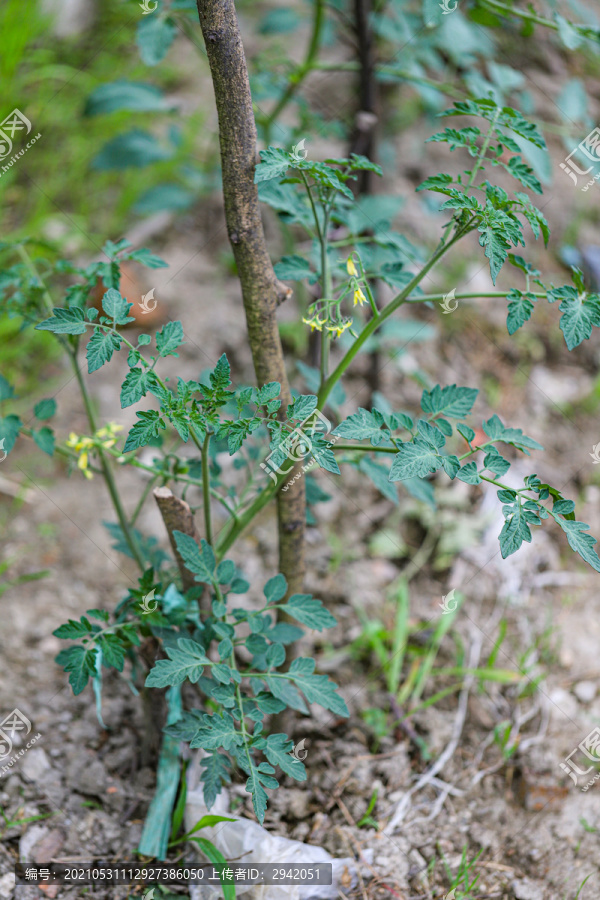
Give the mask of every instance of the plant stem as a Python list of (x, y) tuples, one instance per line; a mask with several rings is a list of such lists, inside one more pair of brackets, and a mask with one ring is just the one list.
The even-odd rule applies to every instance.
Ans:
[(315, 62), (319, 49), (325, 17), (325, 0), (315, 0), (314, 14), (311, 38), (304, 61), (289, 78), (288, 85), (282, 96), (272, 111), (261, 123), (263, 127), (265, 142), (269, 143), (271, 127), (291, 100), (305, 78), (315, 66)]
[(464, 190), (465, 195), (473, 185), (475, 179), (480, 168), (484, 168), (481, 164), (484, 159), (494, 134), (494, 129), (500, 115), (501, 110), (498, 108), (495, 113), (485, 138), (481, 149), (468, 181)]
[(210, 439), (210, 435), (207, 431), (202, 448), (202, 472), (203, 494), (203, 505), (206, 541), (212, 546), (213, 544), (213, 537), (211, 516), (210, 493), (209, 451)]
[[(122, 505), (112, 470), (101, 447), (97, 447), (100, 464), (115, 511), (126, 542), (142, 573), (146, 568), (144, 559)], [(77, 362), (76, 351), (70, 348), (69, 353), (72, 366), (79, 386), (91, 431), (94, 435), (97, 430), (95, 416), (90, 397), (88, 392), (80, 369)]]
[(371, 335), (399, 306), (403, 304), (425, 276), (451, 246), (467, 233), (463, 230), (455, 235), (448, 243), (436, 250), (418, 273), (414, 276), (406, 287), (381, 311), (377, 319), (372, 318), (363, 329), (359, 336), (346, 353), (336, 368), (321, 387), (318, 396), (318, 409), (323, 408), (332, 389), (348, 367), (363, 345)]
[[(327, 238), (329, 219), (329, 211), (325, 206), (324, 211), (324, 219), (322, 231), (320, 235), (321, 259), (322, 285), (323, 297), (327, 300), (331, 299), (332, 289), (332, 281), (329, 266), (328, 255)], [(326, 328), (324, 327), (321, 334), (321, 358), (320, 363), (321, 387), (325, 382), (328, 376), (330, 336)]]

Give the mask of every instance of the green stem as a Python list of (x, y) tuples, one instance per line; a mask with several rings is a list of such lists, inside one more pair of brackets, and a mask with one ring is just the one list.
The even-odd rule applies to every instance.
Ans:
[(402, 305), (425, 276), (451, 246), (464, 236), (465, 232), (463, 228), (448, 243), (436, 250), (418, 273), (414, 276), (406, 287), (382, 310), (377, 318), (372, 318), (363, 329), (359, 336), (346, 353), (336, 368), (321, 387), (318, 396), (318, 408), (323, 409), (327, 399), (333, 388), (364, 344), (377, 328)]
[[(101, 447), (97, 447), (100, 464), (115, 511), (126, 542), (142, 573), (146, 570), (145, 562), (123, 508), (111, 468)], [(69, 353), (72, 366), (79, 386), (91, 431), (95, 435), (97, 428), (93, 407), (80, 369), (77, 363), (76, 351), (70, 348)]]
[[(329, 219), (329, 211), (325, 207), (323, 228), (320, 236), (321, 256), (322, 287), (323, 297), (327, 300), (331, 299), (332, 289), (332, 282), (329, 267), (327, 248), (327, 238)], [(320, 363), (321, 387), (325, 382), (328, 376), (330, 336), (326, 328), (324, 327), (321, 334), (321, 358)]]
[(499, 107), (495, 113), (485, 138), (481, 149), (468, 181), (463, 192), (466, 194), (472, 186), (479, 170), (484, 168), (481, 164), (485, 157), (494, 134), (494, 129), (500, 115), (501, 110)]
[(515, 16), (524, 20), (545, 26), (553, 30), (558, 31), (558, 25), (551, 20), (541, 17), (534, 13), (516, 9), (503, 3), (498, 0), (480, 0), (483, 6), (486, 6), (492, 10), (500, 12), (508, 16)]
[(213, 546), (213, 537), (211, 516), (210, 493), (209, 451), (210, 439), (210, 435), (207, 431), (202, 448), (202, 472), (203, 494), (203, 504), (206, 540), (209, 545)]
[[(486, 298), (507, 298), (508, 291), (500, 292), (490, 292), (482, 293), (478, 292), (457, 294), (454, 295), (453, 299), (458, 300)], [(440, 294), (429, 294), (420, 296), (417, 300), (411, 301), (421, 303), (427, 301), (432, 301), (443, 300), (448, 294), (438, 293)], [(548, 292), (527, 292), (537, 298), (545, 298)]]
[(315, 66), (315, 62), (319, 49), (325, 17), (325, 0), (315, 0), (315, 6), (311, 38), (304, 61), (290, 77), (287, 87), (282, 96), (270, 114), (262, 122), (265, 141), (269, 143), (271, 127), (291, 100), (305, 78)]
[(155, 477), (149, 480), (145, 486), (137, 505), (130, 519), (130, 526), (133, 528), (137, 519), (150, 492), (159, 476), (155, 474)]

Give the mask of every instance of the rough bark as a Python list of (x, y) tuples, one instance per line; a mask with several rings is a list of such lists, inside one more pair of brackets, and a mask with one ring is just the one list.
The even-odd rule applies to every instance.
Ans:
[[(277, 380), (281, 384), (282, 417), (291, 398), (276, 317), (276, 308), (282, 297), (281, 284), (277, 281), (266, 245), (254, 175), (256, 160), (256, 131), (246, 61), (233, 0), (196, 0), (212, 78), (218, 115), (226, 224), (236, 263), (241, 286), (249, 340), (258, 385)], [(284, 493), (278, 493), (279, 566), (293, 592), (301, 590), (304, 575), (305, 481), (301, 478)]]
[(198, 586), (193, 574), (187, 569), (179, 552), (174, 536), (174, 531), (180, 531), (190, 536), (200, 545), (200, 538), (197, 532), (192, 512), (188, 504), (173, 494), (168, 487), (158, 487), (153, 490), (153, 494), (164, 522), (172, 549), (181, 575), (183, 590), (187, 591), (190, 587)]

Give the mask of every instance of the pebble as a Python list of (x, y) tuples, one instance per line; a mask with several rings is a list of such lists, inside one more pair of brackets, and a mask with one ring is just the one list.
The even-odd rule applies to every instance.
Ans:
[(524, 879), (516, 879), (510, 884), (516, 900), (544, 900), (544, 895), (543, 888), (526, 878)]
[(52, 768), (45, 752), (42, 748), (31, 748), (25, 755), (21, 768), (22, 777), (29, 782), (37, 782)]
[(583, 703), (589, 703), (596, 697), (597, 687), (595, 683), (591, 681), (581, 681), (574, 686), (574, 692), (577, 698)]

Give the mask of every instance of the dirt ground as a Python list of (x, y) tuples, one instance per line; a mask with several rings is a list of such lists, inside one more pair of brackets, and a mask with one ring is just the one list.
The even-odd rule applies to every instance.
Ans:
[[(564, 776), (558, 764), (600, 723), (600, 604), (596, 575), (573, 557), (561, 535), (547, 524), (514, 556), (502, 561), (497, 541), (501, 517), (495, 492), (440, 480), (436, 513), (404, 494), (398, 509), (347, 468), (340, 479), (320, 471), (315, 477), (331, 498), (313, 509), (318, 523), (308, 530), (308, 589), (324, 600), (340, 620), (327, 643), (315, 644), (319, 670), (333, 674), (352, 713), (343, 723), (315, 707), (313, 717), (295, 717), (293, 739), (306, 740), (308, 780), (302, 784), (287, 782), (271, 799), (265, 825), (272, 832), (326, 847), (334, 856), (355, 856), (364, 862), (355, 897), (443, 898), (450, 883), (438, 859), (442, 853), (455, 873), (465, 847), (470, 860), (479, 853), (477, 898), (504, 900), (573, 900), (583, 879), (591, 873), (580, 900), (600, 897), (600, 785), (584, 793)], [(0, 898), (42, 896), (36, 887), (13, 888), (13, 863), (21, 860), (132, 858), (154, 786), (154, 771), (140, 766), (141, 707), (124, 677), (106, 675), (102, 711), (106, 730), (98, 722), (91, 688), (74, 698), (54, 658), (63, 644), (50, 634), (60, 624), (94, 606), (112, 611), (135, 576), (132, 564), (114, 551), (102, 521), (114, 518), (99, 476), (89, 483), (24, 443), (2, 466), (2, 478), (28, 487), (24, 502), (0, 493), (5, 559), (11, 560), (10, 576), (47, 569), (45, 579), (7, 589), (2, 598), (0, 711), (21, 710), (41, 737), (0, 781), (0, 804), (7, 820), (0, 827)], [(407, 340), (402, 353), (381, 354), (380, 388), (395, 408), (416, 408), (421, 390), (410, 374), (422, 370), (431, 381), (480, 387), (476, 416), (487, 419), (493, 412), (542, 443), (547, 452), (514, 464), (511, 475), (534, 471), (577, 501), (579, 518), (600, 536), (599, 480), (590, 455), (598, 439), (597, 402), (581, 403), (593, 394), (600, 355), (597, 342), (589, 342), (569, 355), (558, 332), (556, 309), (546, 307), (512, 340), (505, 331), (505, 303), (464, 301), (449, 317), (432, 308), (400, 313), (435, 327), (435, 336), (424, 342)], [(411, 718), (409, 728), (394, 722), (375, 750), (361, 710), (387, 707), (388, 699), (376, 659), (353, 659), (346, 647), (361, 634), (359, 613), (392, 625), (389, 590), (402, 572), (410, 577), (411, 621), (436, 621), (442, 596), (455, 587), (467, 596), (455, 628), (472, 668), (486, 663), (506, 620), (508, 634), (498, 653), (497, 666), (522, 672), (530, 690), (491, 683), (472, 683)], [(227, 352), (237, 381), (252, 381), (237, 282), (225, 273), (226, 234), (217, 202), (171, 224), (150, 242), (171, 268), (142, 276), (141, 289), (155, 288), (163, 316), (183, 320), (187, 343), (171, 366), (191, 378)], [(555, 257), (567, 222), (590, 215), (594, 191), (581, 195), (555, 166), (555, 182), (548, 187), (541, 204), (553, 230), (549, 255), (531, 252), (547, 280), (568, 281)], [(396, 228), (432, 243), (443, 218), (424, 212), (412, 195), (414, 145), (428, 133), (425, 125), (396, 139), (397, 170), (382, 183), (381, 191), (408, 194)], [(258, 586), (277, 570), (273, 510), (269, 510), (237, 546), (233, 557)], [(39, 395), (57, 397), (59, 435), (87, 431), (83, 411), (70, 372), (56, 365)], [(488, 268), (474, 242), (455, 258), (457, 282), (448, 283), (449, 271), (435, 271), (426, 289), (490, 290)], [(134, 415), (116, 402), (125, 359), (87, 378), (102, 419), (129, 425)], [(364, 380), (369, 360), (360, 359), (346, 384), (346, 412), (368, 401)], [(519, 725), (518, 749), (506, 760), (493, 738), (494, 727), (507, 719)], [(461, 165), (438, 145), (428, 145), (421, 176)], [(159, 515), (148, 500), (140, 519), (140, 528), (166, 542)], [(137, 502), (140, 482), (132, 472), (120, 470), (118, 476), (128, 510)], [(376, 788), (378, 795), (372, 815), (380, 827), (357, 826)], [(452, 666), (457, 645), (447, 637), (437, 664)], [(87, 889), (85, 897), (127, 897), (127, 889)], [(46, 897), (80, 897), (75, 887), (45, 892)], [(597, 231), (586, 225), (580, 232), (582, 243), (598, 241)], [(421, 785), (423, 775), (438, 758), (443, 762), (432, 779)], [(242, 787), (233, 789), (246, 815), (252, 815)], [(425, 741), (432, 759), (424, 763), (417, 738)], [(284, 322), (295, 317), (291, 303), (281, 311)], [(322, 75), (311, 87), (324, 97)], [(325, 155), (345, 149), (323, 144)], [(536, 71), (538, 94), (548, 97)], [(555, 161), (565, 155), (556, 144)]]

